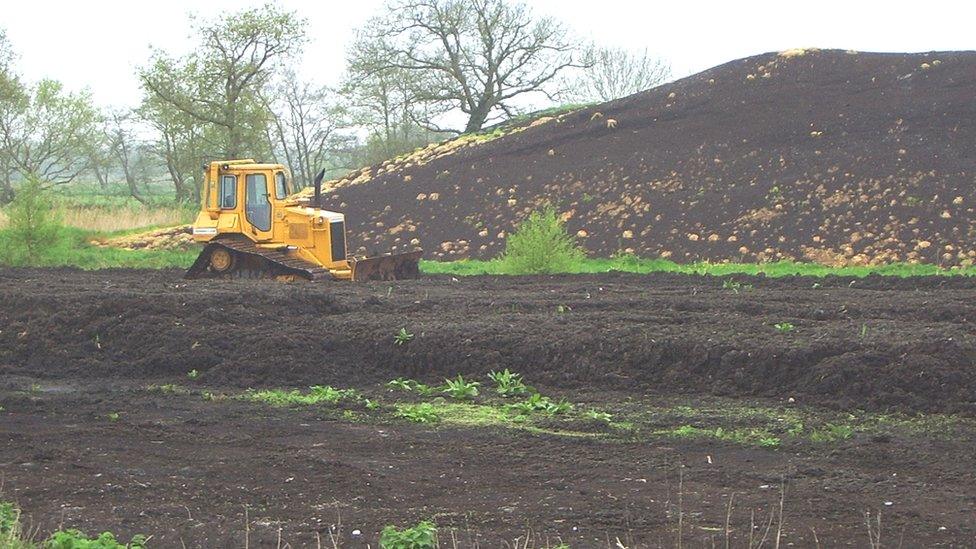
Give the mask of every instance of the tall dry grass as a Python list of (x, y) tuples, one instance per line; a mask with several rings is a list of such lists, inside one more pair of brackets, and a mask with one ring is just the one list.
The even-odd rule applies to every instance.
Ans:
[(163, 207), (130, 206), (123, 208), (100, 207), (78, 208), (62, 208), (59, 212), (64, 224), (68, 226), (96, 232), (115, 232), (150, 227), (179, 225), (192, 221), (191, 215), (188, 210), (175, 207)]
[[(60, 206), (55, 209), (64, 225), (88, 231), (99, 232), (109, 232), (128, 231), (144, 228), (185, 224), (192, 221), (192, 214), (189, 210), (170, 206), (155, 206), (149, 207), (141, 206), (89, 206), (81, 207)], [(0, 229), (4, 228), (7, 224), (8, 219), (5, 213), (0, 210)]]

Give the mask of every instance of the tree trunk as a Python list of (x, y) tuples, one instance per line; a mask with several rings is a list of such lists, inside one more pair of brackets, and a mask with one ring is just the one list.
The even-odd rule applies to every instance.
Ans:
[(11, 177), (11, 170), (5, 161), (0, 167), (2, 171), (2, 179), (0, 179), (0, 206), (5, 205), (13, 201), (15, 194), (12, 186)]
[(480, 131), (486, 122), (489, 113), (487, 108), (480, 106), (472, 112), (466, 125), (464, 133), (470, 133)]

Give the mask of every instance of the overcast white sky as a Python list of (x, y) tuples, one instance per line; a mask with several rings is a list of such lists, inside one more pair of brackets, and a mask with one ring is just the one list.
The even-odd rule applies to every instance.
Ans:
[[(876, 51), (976, 50), (976, 1), (926, 1), (808, 0), (797, 2), (754, 0), (728, 1), (526, 0), (536, 13), (556, 16), (578, 35), (607, 45), (648, 50), (669, 60), (678, 78), (730, 60), (759, 53), (808, 46)], [(18, 69), (29, 81), (48, 76), (60, 80), (72, 89), (90, 88), (99, 105), (136, 105), (142, 96), (134, 70), (148, 58), (150, 44), (174, 52), (184, 52), (194, 43), (186, 23), (190, 11), (207, 18), (265, 1), (201, 0), (2, 0), (0, 22), (19, 55)], [(341, 77), (347, 45), (356, 26), (383, 10), (384, 0), (277, 0), (308, 18), (311, 36), (300, 72), (322, 83), (334, 83)]]

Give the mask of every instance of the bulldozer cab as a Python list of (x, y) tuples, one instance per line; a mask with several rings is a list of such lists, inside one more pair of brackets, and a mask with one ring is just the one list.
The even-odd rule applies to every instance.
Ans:
[[(203, 188), (202, 202), (204, 207), (194, 226), (194, 236), (206, 237), (225, 232), (240, 232), (259, 242), (274, 239), (273, 226), (276, 214), (279, 220), (283, 217), (281, 209), (286, 206), (288, 197), (293, 193), (290, 176), (282, 166), (271, 164), (257, 164), (252, 160), (217, 163), (208, 168)], [(208, 223), (208, 219), (217, 223)]]

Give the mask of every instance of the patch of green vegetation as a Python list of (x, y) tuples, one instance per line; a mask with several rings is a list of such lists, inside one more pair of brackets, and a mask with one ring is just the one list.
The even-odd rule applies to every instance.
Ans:
[(655, 434), (678, 438), (711, 438), (746, 445), (753, 445), (765, 448), (775, 448), (781, 444), (781, 440), (765, 429), (725, 429), (721, 427), (711, 428), (701, 428), (687, 424), (675, 428), (656, 432)]
[(408, 420), (417, 423), (435, 423), (441, 420), (433, 404), (426, 403), (412, 404), (407, 403), (401, 404), (396, 404), (395, 407), (394, 417)]
[(0, 548), (7, 549), (141, 549), (146, 546), (147, 538), (141, 535), (136, 535), (127, 543), (121, 543), (111, 532), (104, 532), (95, 538), (90, 538), (82, 531), (71, 529), (56, 532), (42, 543), (33, 542), (20, 523), (21, 511), (11, 502), (0, 502)]
[(859, 431), (873, 432), (892, 431), (902, 431), (912, 436), (919, 436), (939, 440), (947, 440), (952, 438), (962, 431), (976, 431), (976, 420), (949, 414), (925, 414), (911, 415), (895, 413), (896, 414), (871, 414), (861, 417), (852, 417), (851, 421), (855, 422)]
[(6, 211), (8, 222), (6, 227), (0, 231), (0, 265), (53, 267), (58, 266), (73, 266), (85, 269), (96, 269), (118, 267), (147, 268), (188, 267), (198, 255), (198, 250), (175, 251), (153, 250), (140, 250), (132, 251), (109, 247), (98, 247), (90, 244), (92, 233), (79, 229), (64, 226), (54, 209), (52, 196), (36, 178), (29, 178), (18, 190), (15, 200)]
[(385, 549), (433, 549), (438, 546), (437, 533), (437, 526), (431, 521), (422, 521), (414, 526), (401, 529), (391, 525), (384, 527), (380, 536), (380, 548)]
[(53, 534), (43, 545), (44, 549), (128, 549), (145, 548), (147, 540), (145, 536), (137, 535), (127, 544), (120, 543), (111, 532), (104, 532), (96, 537), (90, 538), (82, 531), (70, 529)]
[(808, 435), (809, 440), (818, 443), (833, 443), (849, 439), (853, 436), (854, 430), (852, 426), (844, 424), (827, 424), (823, 427), (813, 431)]
[(153, 384), (146, 386), (146, 390), (150, 392), (157, 392), (165, 394), (182, 394), (187, 392), (187, 390), (180, 386), (175, 384), (164, 384), (160, 385)]
[(584, 412), (584, 417), (591, 420), (596, 421), (604, 422), (609, 424), (612, 423), (613, 417), (610, 413), (591, 408)]
[(749, 284), (743, 284), (734, 280), (730, 278), (723, 281), (723, 288), (731, 291), (736, 294), (740, 294), (740, 291), (745, 291), (752, 290), (753, 286)]
[(342, 400), (359, 398), (358, 392), (352, 389), (337, 389), (330, 386), (311, 386), (306, 393), (296, 389), (289, 391), (279, 389), (265, 390), (249, 390), (240, 396), (241, 399), (256, 402), (260, 402), (276, 406), (299, 405), (307, 406), (324, 403), (335, 404)]
[[(88, 232), (74, 228), (62, 227), (61, 237), (53, 241), (31, 260), (27, 259), (23, 256), (0, 251), (0, 265), (13, 266), (56, 267), (68, 266), (88, 270), (115, 268), (138, 268), (153, 269), (176, 268), (184, 269), (189, 267), (199, 254), (199, 246), (188, 250), (126, 250), (118, 248), (93, 246), (89, 242), (92, 236)], [(0, 242), (9, 241), (9, 229), (2, 229), (0, 233)]]
[(15, 528), (18, 525), (20, 512), (12, 502), (0, 502), (0, 535), (6, 534), (10, 534)]
[[(823, 277), (832, 275), (837, 276), (864, 277), (871, 275), (906, 277), (935, 275), (940, 276), (976, 276), (976, 267), (956, 267), (945, 269), (937, 265), (900, 263), (881, 266), (843, 267), (831, 267), (817, 264), (786, 261), (759, 263), (716, 263), (700, 262), (680, 264), (668, 260), (617, 256), (613, 258), (580, 258), (562, 266), (555, 272), (573, 274), (603, 273), (612, 271), (642, 274), (662, 272), (723, 277), (737, 274), (746, 275), (763, 275), (769, 277), (800, 276)], [(459, 276), (494, 275), (518, 275), (502, 259), (484, 260), (465, 259), (451, 262), (421, 261), (421, 270), (427, 274), (441, 274)], [(725, 287), (732, 291), (747, 289), (747, 285)]]
[(106, 415), (106, 416), (109, 421), (116, 422), (120, 419), (120, 413), (116, 412), (111, 412)]
[(503, 409), (495, 406), (480, 404), (455, 402), (435, 401), (430, 405), (442, 423), (455, 426), (470, 427), (510, 426), (519, 421)]
[(471, 400), (478, 396), (480, 383), (473, 381), (466, 381), (460, 374), (454, 379), (445, 379), (445, 384), (441, 392), (456, 400)]
[(196, 369), (191, 369), (187, 374), (187, 378), (191, 380), (197, 380), (200, 374)]
[(406, 328), (401, 328), (394, 336), (394, 344), (400, 346), (404, 345), (408, 343), (414, 339), (414, 334), (407, 331)]
[(573, 405), (564, 399), (556, 402), (549, 398), (538, 393), (533, 393), (528, 398), (523, 401), (506, 405), (506, 408), (515, 412), (521, 415), (528, 415), (534, 412), (541, 412), (550, 415), (556, 415), (568, 412), (573, 409)]
[(493, 371), (488, 374), (489, 379), (495, 383), (496, 392), (501, 396), (506, 398), (515, 396), (519, 396), (529, 393), (530, 389), (524, 382), (521, 375), (510, 371), (507, 368), (501, 372)]
[(791, 323), (787, 322), (782, 322), (772, 325), (776, 330), (781, 333), (789, 333), (795, 330), (795, 326)]
[(431, 396), (437, 388), (423, 384), (411, 379), (397, 378), (387, 383), (386, 386), (391, 390), (398, 390), (406, 392), (413, 392), (421, 396)]

